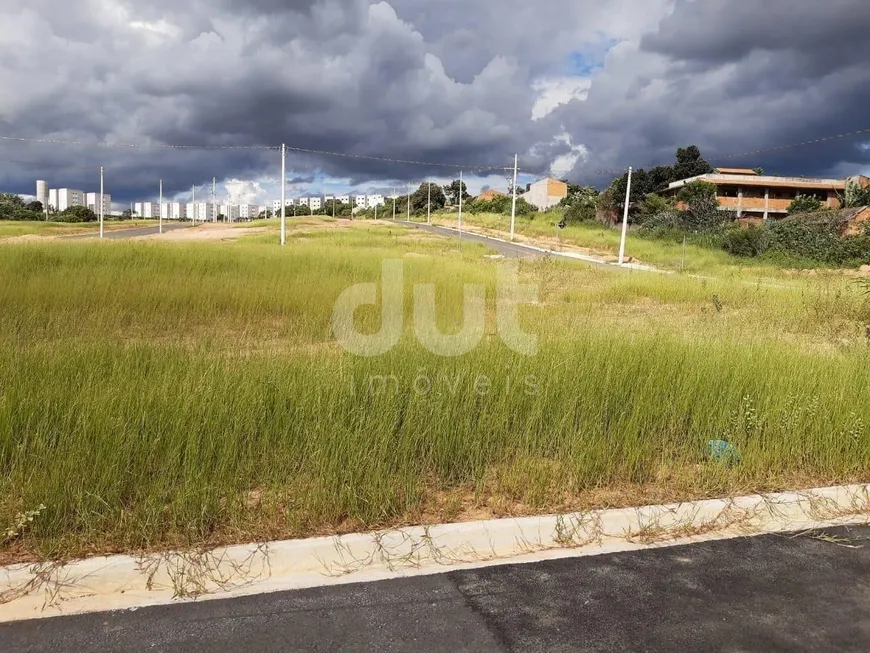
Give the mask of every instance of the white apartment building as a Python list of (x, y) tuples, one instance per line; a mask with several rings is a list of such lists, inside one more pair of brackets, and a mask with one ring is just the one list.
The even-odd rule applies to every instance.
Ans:
[(384, 196), (380, 194), (375, 195), (369, 195), (365, 197), (365, 206), (370, 209), (376, 206), (385, 206), (385, 200)]
[(160, 208), (158, 203), (154, 202), (138, 202), (133, 204), (133, 210), (137, 217), (150, 219), (158, 217)]
[(228, 221), (233, 222), (238, 221), (240, 217), (240, 209), (239, 205), (229, 204), (221, 204), (219, 207), (219, 215), (223, 215)]
[(203, 222), (208, 221), (214, 221), (216, 217), (215, 210), (215, 205), (207, 202), (198, 202), (194, 203), (187, 203), (187, 218), (195, 221), (199, 221)]
[(164, 219), (181, 220), (187, 220), (187, 204), (179, 202), (171, 202), (163, 204), (163, 215)]
[(307, 206), (308, 205), (312, 211), (318, 210), (322, 208), (323, 204), (322, 198), (318, 197), (309, 197)]
[[(272, 206), (272, 210), (275, 215), (279, 215), (281, 210), (281, 203), (280, 199), (273, 201)], [(291, 212), (294, 205), (294, 200), (287, 198), (285, 206), (289, 208)]]
[(257, 218), (262, 210), (259, 206), (255, 205), (246, 204), (238, 205), (238, 218), (246, 220), (252, 220)]
[[(86, 206), (99, 216), (100, 210), (100, 203), (101, 193), (86, 193)], [(110, 214), (112, 205), (111, 195), (104, 193), (102, 196), (103, 212), (104, 216)]]
[(354, 199), (354, 206), (357, 208), (366, 208), (366, 196), (356, 196)]
[(49, 195), (49, 206), (59, 212), (63, 211), (72, 206), (87, 206), (87, 195), (84, 191), (75, 189), (64, 188), (60, 189), (51, 189), (48, 191)]
[(310, 198), (306, 197), (304, 198), (300, 198), (298, 201), (300, 206), (305, 206), (310, 207)]

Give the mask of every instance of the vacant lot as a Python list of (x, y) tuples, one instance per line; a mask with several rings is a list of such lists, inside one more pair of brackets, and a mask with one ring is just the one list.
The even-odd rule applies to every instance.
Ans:
[[(279, 248), (275, 223), (233, 242), (27, 242), (0, 250), (0, 529), (15, 531), (0, 546), (5, 560), (320, 534), (396, 524), (699, 497), (867, 479), (870, 471), (868, 299), (852, 281), (837, 275), (763, 277), (763, 270), (732, 268), (715, 280), (637, 272), (547, 260), (520, 263), (521, 281), (537, 285), (540, 303), (520, 310), (522, 327), (539, 337), (539, 353), (530, 357), (512, 353), (499, 339), (494, 321), (497, 266), (486, 249), (411, 231), (398, 225), (305, 220), (292, 221), (287, 246)], [(351, 284), (379, 281), (383, 259), (402, 259), (406, 276), (404, 334), (398, 345), (382, 357), (362, 358), (343, 352), (331, 334), (335, 298)], [(463, 283), (483, 284), (487, 290), (487, 338), (471, 353), (453, 359), (432, 355), (416, 342), (412, 312), (414, 283), (434, 283), (441, 330), (456, 331), (461, 326)], [(742, 450), (742, 463), (729, 468), (704, 459), (710, 439), (727, 439)], [(380, 311), (366, 307), (356, 314), (361, 329), (378, 330)], [(45, 506), (28, 526), (18, 516)]]

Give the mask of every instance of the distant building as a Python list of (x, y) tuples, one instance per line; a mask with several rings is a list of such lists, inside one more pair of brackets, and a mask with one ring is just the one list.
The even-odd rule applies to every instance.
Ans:
[(196, 221), (206, 222), (207, 221), (214, 221), (216, 217), (215, 210), (215, 205), (207, 202), (197, 202), (195, 203), (187, 203), (187, 218)]
[[(281, 199), (277, 200), (274, 200), (272, 204), (272, 211), (275, 216), (280, 215), (281, 209)], [(287, 198), (285, 206), (288, 207), (287, 213), (292, 213), (292, 208), (295, 204), (295, 200)]]
[(712, 173), (697, 176), (671, 183), (661, 195), (675, 197), (684, 186), (694, 181), (702, 181), (715, 185), (720, 209), (735, 212), (738, 218), (746, 222), (783, 218), (788, 215), (788, 208), (797, 195), (813, 196), (830, 208), (835, 209), (841, 206), (840, 199), (850, 181), (866, 186), (870, 181), (865, 177), (856, 177), (849, 179), (836, 179), (772, 176), (759, 174), (752, 169), (732, 168), (718, 168)]
[(349, 204), (351, 200), (350, 196), (338, 196), (336, 199), (338, 203), (345, 204)]
[(49, 195), (49, 206), (59, 212), (61, 212), (73, 206), (87, 206), (87, 194), (81, 190), (65, 188), (59, 189), (51, 189), (48, 191)]
[(308, 200), (308, 205), (312, 211), (318, 210), (322, 208), (323, 203), (322, 198), (318, 197), (309, 197)]
[(539, 211), (545, 211), (559, 204), (568, 194), (568, 187), (566, 183), (561, 181), (550, 178), (545, 178), (529, 185), (526, 192), (522, 196), (527, 202), (538, 208)]
[(364, 209), (367, 208), (367, 197), (363, 195), (359, 195), (354, 198), (354, 204), (355, 208), (360, 208)]
[(256, 219), (265, 208), (261, 209), (258, 205), (243, 204), (238, 206), (238, 210), (239, 218), (245, 220), (251, 220)]
[[(95, 213), (99, 215), (100, 211), (100, 205), (101, 193), (86, 193), (86, 206)], [(110, 214), (112, 205), (111, 195), (104, 193), (102, 195), (103, 214), (106, 215)]]
[(503, 196), (506, 194), (494, 189), (488, 189), (480, 194), (477, 199), (481, 201), (490, 201), (498, 197)]
[(300, 206), (303, 206), (310, 207), (310, 198), (306, 197), (307, 198), (300, 198), (298, 202)]
[(240, 208), (238, 205), (230, 204), (220, 204), (218, 211), (219, 215), (222, 215), (230, 222), (238, 221), (240, 217)]
[(159, 205), (155, 202), (138, 202), (134, 203), (133, 210), (138, 217), (150, 219), (158, 217)]
[(383, 195), (379, 194), (374, 195), (369, 195), (365, 197), (366, 208), (372, 209), (376, 206), (385, 206), (385, 199)]
[(44, 211), (47, 211), (50, 205), (49, 202), (49, 190), (48, 183), (43, 180), (37, 180), (36, 185), (36, 200), (42, 204)]
[(173, 202), (164, 204), (164, 219), (180, 220), (184, 220), (188, 219), (187, 208), (187, 204), (179, 202)]

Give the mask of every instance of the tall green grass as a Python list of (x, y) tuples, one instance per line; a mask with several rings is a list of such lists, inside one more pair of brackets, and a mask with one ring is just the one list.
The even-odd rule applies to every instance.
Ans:
[[(410, 284), (436, 283), (440, 327), (456, 330), (461, 323), (462, 283), (484, 284), (492, 313), (496, 268), (482, 247), (466, 247), (389, 226), (355, 231), (294, 231), (283, 250), (262, 235), (237, 243), (185, 245), (166, 243), (65, 243), (16, 245), (0, 251), (0, 525), (14, 524), (16, 514), (42, 504), (47, 507), (22, 537), (4, 545), (7, 553), (60, 555), (319, 533), (423, 520), (439, 493), (469, 493), (519, 510), (546, 511), (601, 488), (657, 486), (676, 496), (697, 496), (866, 478), (870, 464), (869, 410), (864, 395), (870, 381), (870, 356), (862, 326), (869, 316), (864, 296), (845, 283), (804, 279), (801, 286), (781, 288), (627, 272), (545, 261), (523, 263), (521, 278), (539, 284), (541, 304), (521, 311), (523, 326), (541, 339), (537, 357), (518, 356), (501, 344), (490, 318), (485, 342), (466, 357), (444, 358), (427, 353), (413, 338)], [(406, 332), (398, 346), (382, 357), (360, 358), (344, 353), (331, 339), (332, 302), (350, 284), (377, 280), (383, 258), (403, 258), (408, 281)], [(705, 443), (723, 437), (741, 448), (744, 463), (728, 470), (704, 459)], [(358, 317), (366, 330), (377, 329), (378, 311), (366, 310)]]

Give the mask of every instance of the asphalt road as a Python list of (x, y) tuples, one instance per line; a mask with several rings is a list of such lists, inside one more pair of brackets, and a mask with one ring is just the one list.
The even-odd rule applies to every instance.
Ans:
[(226, 600), (196, 602), (122, 612), (56, 618), (0, 625), (0, 651), (71, 651), (77, 653), (169, 651), (262, 653), (276, 651), (409, 651), (416, 653), (478, 651), (603, 651), (693, 652), (870, 651), (870, 526), (826, 531), (839, 541), (809, 536), (766, 536), (625, 553), (445, 573), (441, 575), (306, 590)]
[[(159, 233), (159, 226), (151, 226), (147, 227), (139, 227), (114, 231), (104, 230), (104, 238), (109, 239), (121, 239), (151, 235)], [(189, 223), (170, 223), (163, 226), (164, 232), (191, 227)], [(98, 238), (100, 233), (96, 233), (80, 234), (72, 236), (66, 236), (65, 239), (77, 239)]]
[[(465, 241), (482, 243), (495, 250), (507, 258), (537, 258), (547, 255), (539, 251), (519, 244), (506, 242), (471, 233), (462, 232), (461, 239)], [(439, 235), (459, 239), (459, 234), (457, 231), (437, 226), (417, 223), (407, 223), (399, 222), (399, 224), (404, 224), (415, 227), (421, 230)]]

